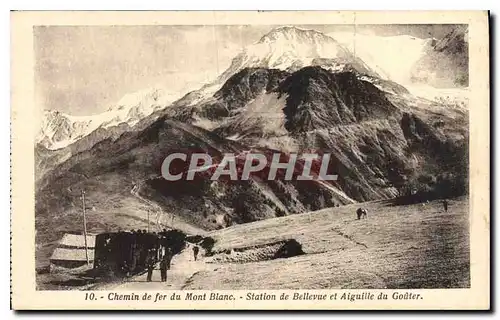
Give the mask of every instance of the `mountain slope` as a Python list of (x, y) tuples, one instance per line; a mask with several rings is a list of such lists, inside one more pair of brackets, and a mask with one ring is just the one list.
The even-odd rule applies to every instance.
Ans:
[[(234, 58), (229, 68), (218, 77), (215, 81), (189, 93), (180, 98), (176, 95), (157, 88), (152, 88), (127, 95), (104, 113), (92, 116), (73, 116), (55, 111), (46, 111), (43, 117), (41, 130), (36, 139), (37, 143), (50, 150), (60, 149), (72, 144), (100, 128), (105, 129), (122, 124), (127, 124), (132, 128), (139, 120), (148, 116), (156, 111), (160, 111), (171, 104), (183, 108), (209, 102), (213, 96), (231, 76), (246, 68), (278, 69), (292, 72), (309, 65), (320, 66), (333, 72), (351, 71), (374, 79), (380, 77), (364, 61), (354, 55), (333, 38), (314, 30), (306, 30), (294, 27), (281, 27), (272, 30), (261, 38), (258, 42), (245, 48), (241, 53)], [(94, 134), (93, 141), (99, 141), (97, 137), (107, 138), (104, 130), (101, 135)]]
[[(186, 95), (166, 108), (160, 108), (130, 125), (125, 123), (107, 128), (102, 127), (67, 147), (53, 153), (41, 148), (37, 151), (49, 160), (37, 162), (48, 167), (42, 179), (37, 177), (36, 222), (38, 233), (37, 243), (50, 243), (62, 232), (81, 228), (79, 191), (86, 190), (88, 201), (94, 209), (89, 212), (89, 231), (115, 231), (119, 228), (144, 228), (150, 212), (155, 229), (172, 225), (174, 218), (206, 230), (213, 230), (236, 224), (293, 214), (361, 201), (385, 199), (413, 192), (413, 188), (425, 191), (426, 198), (463, 194), (467, 175), (466, 151), (468, 138), (466, 110), (454, 109), (414, 97), (402, 86), (390, 80), (382, 79), (366, 68), (333, 39), (314, 32), (282, 28), (279, 33), (270, 33), (257, 44), (267, 49), (249, 58), (248, 52), (235, 58), (231, 67), (216, 81)], [(235, 153), (241, 159), (246, 152), (259, 152), (269, 157), (279, 151), (285, 160), (290, 153), (331, 153), (330, 172), (339, 174), (338, 181), (268, 181), (258, 175), (247, 181), (211, 181), (206, 174), (197, 174), (195, 180), (169, 182), (161, 177), (161, 165), (166, 156), (174, 152), (205, 152), (218, 159), (225, 153)], [(319, 43), (333, 46), (332, 58), (319, 57)], [(285, 59), (273, 43), (282, 41), (291, 43)], [(303, 61), (315, 65), (304, 67), (292, 61)], [(297, 43), (307, 43), (296, 51), (292, 50)], [(438, 188), (442, 194), (431, 193)]]
[[(174, 216), (193, 225), (209, 230), (224, 227), (233, 223), (243, 223), (293, 213), (299, 213), (323, 207), (353, 201), (333, 187), (311, 181), (297, 182), (275, 181), (263, 181), (258, 178), (247, 181), (212, 182), (202, 176), (192, 181), (182, 181), (168, 182), (161, 177), (161, 164), (166, 155), (177, 150), (207, 152), (214, 157), (219, 157), (228, 152), (241, 153), (246, 147), (193, 126), (161, 118), (141, 132), (125, 132), (115, 141), (103, 140), (90, 149), (73, 156), (46, 175), (37, 192), (36, 207), (36, 225), (38, 232), (37, 243), (49, 243), (69, 229), (80, 230), (81, 221), (74, 218), (80, 216), (79, 190), (86, 190), (86, 198), (92, 208), (87, 215), (89, 233), (128, 227), (131, 219), (141, 226), (145, 225), (147, 211), (156, 212), (155, 227), (160, 229), (171, 224), (168, 218)], [(144, 203), (143, 198), (158, 204), (162, 212)]]
[[(210, 236), (216, 239), (213, 256), (204, 258), (206, 267), (192, 277), (184, 288), (188, 290), (261, 290), (348, 289), (457, 288), (470, 288), (470, 276), (469, 215), (467, 198), (450, 199), (450, 210), (445, 214), (440, 201), (433, 201), (426, 205), (395, 206), (385, 201), (378, 201), (361, 204), (369, 210), (367, 220), (355, 220), (355, 212), (359, 204), (321, 210), (300, 215), (265, 220), (211, 232)], [(288, 258), (263, 259), (255, 254), (257, 250), (270, 249), (273, 243), (292, 239), (296, 240), (306, 254)]]
[(346, 124), (394, 116), (398, 109), (391, 104), (382, 92), (371, 83), (359, 80), (356, 74), (348, 72), (333, 74), (320, 67), (306, 67), (296, 72), (289, 77), (280, 85), (279, 92), (288, 94), (287, 105), (284, 111), (287, 119), (285, 126), (291, 132), (302, 132), (333, 127), (337, 125)]
[[(104, 221), (113, 218), (114, 209), (129, 211), (120, 204), (109, 204), (110, 200), (138, 202), (129, 191), (139, 183), (143, 186), (138, 192), (144, 197), (156, 202), (167, 212), (173, 212), (194, 224), (209, 229), (225, 226), (224, 215), (237, 224), (285, 214), (304, 212), (337, 204), (392, 197), (398, 193), (398, 183), (411, 173), (423, 168), (424, 164), (437, 160), (422, 142), (432, 143), (433, 149), (448, 145), (448, 154), (453, 155), (457, 151), (453, 143), (417, 115), (402, 112), (385, 97), (386, 93), (352, 73), (333, 74), (319, 67), (308, 67), (291, 74), (277, 70), (243, 70), (224, 85), (222, 90), (214, 95), (214, 103), (199, 109), (200, 114), (222, 121), (227, 126), (218, 128), (212, 132), (186, 123), (190, 119), (168, 120), (167, 116), (137, 125), (142, 128), (125, 132), (115, 139), (106, 139), (87, 150), (74, 155), (48, 174), (37, 193), (37, 221), (44, 225), (55, 216), (62, 215), (67, 219), (78, 212), (77, 190), (87, 189), (89, 199), (93, 199)], [(166, 155), (176, 150), (195, 150), (209, 153), (220, 158), (223, 153), (232, 152), (239, 154), (252, 149), (268, 155), (276, 152), (255, 140), (242, 138), (237, 142), (225, 138), (237, 125), (230, 126), (232, 121), (243, 120), (237, 116), (247, 115), (247, 108), (262, 92), (278, 97), (285, 94), (288, 98), (282, 100), (283, 127), (279, 135), (272, 135), (276, 140), (285, 139), (294, 141), (293, 153), (314, 150), (332, 154), (331, 166), (339, 175), (339, 180), (327, 184), (253, 180), (234, 183), (212, 182), (206, 178), (188, 182), (168, 182), (159, 176), (161, 164)], [(254, 134), (261, 135), (258, 128), (254, 128)], [(212, 110), (227, 112), (221, 114)]]

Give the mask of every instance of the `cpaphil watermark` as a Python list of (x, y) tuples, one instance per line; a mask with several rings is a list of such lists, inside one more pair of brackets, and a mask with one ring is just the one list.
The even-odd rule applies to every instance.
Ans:
[(264, 180), (325, 180), (332, 181), (337, 180), (338, 176), (332, 172), (331, 154), (303, 153), (304, 154), (293, 153), (289, 154), (276, 152), (253, 152), (229, 153), (213, 156), (206, 152), (174, 152), (165, 157), (161, 167), (161, 173), (164, 179), (171, 181), (184, 180), (188, 181), (193, 180), (200, 176), (207, 177), (211, 180), (248, 180), (252, 178), (258, 178)]

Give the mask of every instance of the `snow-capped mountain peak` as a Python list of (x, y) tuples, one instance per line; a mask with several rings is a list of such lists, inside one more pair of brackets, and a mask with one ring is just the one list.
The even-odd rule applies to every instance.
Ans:
[(372, 70), (360, 59), (353, 54), (333, 38), (319, 31), (303, 29), (295, 27), (280, 27), (272, 30), (261, 38), (259, 41), (243, 49), (233, 60), (230, 67), (221, 75), (220, 79), (226, 80), (232, 75), (245, 68), (264, 68), (277, 69), (289, 71), (295, 71), (303, 67), (313, 65), (318, 61), (328, 61), (327, 67), (333, 71), (341, 71), (345, 69), (355, 69), (361, 73), (377, 76), (377, 74)]
[(306, 43), (310, 41), (325, 42), (336, 41), (328, 36), (318, 31), (310, 29), (304, 29), (293, 26), (282, 26), (284, 27), (279, 27), (272, 30), (261, 38), (257, 43), (272, 43), (278, 41), (292, 41), (299, 42), (301, 41)]
[(59, 149), (69, 145), (84, 137), (99, 128), (107, 128), (124, 123), (133, 126), (142, 119), (156, 111), (165, 108), (178, 98), (180, 94), (167, 92), (166, 90), (159, 88), (150, 88), (126, 95), (117, 102), (111, 106), (104, 112), (99, 114), (86, 116), (75, 116), (54, 110), (48, 110), (44, 111), (41, 128), (36, 138), (36, 142), (51, 150)]

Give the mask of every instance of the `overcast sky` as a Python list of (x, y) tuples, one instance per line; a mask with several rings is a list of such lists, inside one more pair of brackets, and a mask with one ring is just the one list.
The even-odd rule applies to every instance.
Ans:
[[(245, 46), (257, 41), (265, 34), (277, 26), (254, 26), (76, 26), (36, 27), (34, 32), (36, 65), (35, 72), (35, 100), (38, 108), (58, 110), (75, 115), (88, 115), (102, 112), (126, 94), (154, 86), (164, 88), (171, 91), (184, 93), (212, 80), (229, 66), (232, 58)], [(454, 27), (450, 25), (390, 25), (366, 26), (356, 25), (356, 31), (364, 33), (372, 33), (385, 36), (407, 34), (423, 38), (434, 37), (439, 39)], [(299, 27), (317, 30), (326, 33), (338, 31), (351, 31), (355, 27), (347, 25), (309, 25)]]

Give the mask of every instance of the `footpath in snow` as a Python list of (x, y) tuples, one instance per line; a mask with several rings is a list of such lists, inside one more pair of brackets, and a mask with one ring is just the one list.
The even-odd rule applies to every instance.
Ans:
[(105, 288), (107, 289), (120, 290), (175, 290), (182, 289), (187, 280), (200, 271), (207, 269), (208, 265), (204, 261), (204, 251), (200, 248), (197, 261), (194, 261), (192, 246), (189, 243), (183, 251), (172, 258), (170, 270), (167, 271), (167, 282), (161, 282), (160, 270), (157, 266), (153, 272), (152, 282), (147, 282), (147, 273), (130, 278), (115, 286)]

